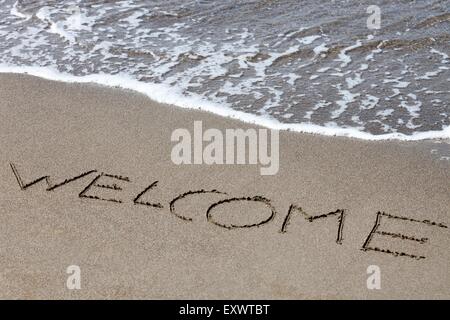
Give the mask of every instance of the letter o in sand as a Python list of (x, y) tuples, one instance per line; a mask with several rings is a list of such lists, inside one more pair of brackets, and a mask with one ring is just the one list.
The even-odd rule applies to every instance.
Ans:
[[(231, 198), (223, 200), (213, 204), (208, 208), (206, 213), (207, 219), (210, 222), (221, 227), (229, 229), (258, 227), (271, 221), (274, 217), (276, 213), (275, 208), (271, 205), (270, 200), (260, 196), (254, 196), (256, 197), (251, 197)], [(217, 207), (221, 205), (226, 204), (233, 202), (237, 202), (238, 201), (250, 201), (257, 202), (261, 203), (268, 208), (269, 208), (270, 214), (268, 217), (263, 220), (256, 223), (250, 224), (246, 224), (240, 225), (220, 223), (214, 220), (212, 213)]]

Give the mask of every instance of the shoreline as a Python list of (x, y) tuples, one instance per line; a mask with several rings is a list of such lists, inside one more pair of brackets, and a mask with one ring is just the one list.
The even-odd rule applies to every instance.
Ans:
[[(255, 125), (201, 111), (159, 104), (138, 93), (88, 84), (57, 82), (20, 74), (0, 74), (0, 97), (2, 149), (0, 156), (0, 251), (3, 257), (0, 262), (1, 298), (54, 298), (253, 299), (362, 299), (429, 298), (446, 299), (450, 297), (449, 254), (450, 163), (432, 158), (432, 141), (373, 141), (280, 131), (280, 171), (274, 176), (260, 176), (258, 165), (174, 165), (171, 161), (171, 133), (178, 128), (192, 129), (194, 121), (201, 120), (206, 128), (261, 128)], [(65, 286), (68, 265), (79, 265), (82, 271), (82, 290), (70, 291)], [(367, 267), (379, 265), (382, 276), (382, 290), (367, 290)], [(96, 184), (115, 184), (120, 189), (91, 188)], [(417, 240), (401, 238), (398, 234), (405, 234)], [(233, 225), (252, 226), (243, 228), (226, 228)], [(43, 179), (25, 188), (26, 184), (47, 176)], [(374, 232), (377, 221), (381, 229)]]
[(328, 127), (314, 124), (300, 123), (282, 123), (275, 119), (265, 119), (264, 117), (253, 114), (235, 110), (229, 107), (219, 106), (215, 103), (205, 101), (202, 97), (198, 96), (187, 97), (173, 88), (169, 86), (161, 84), (145, 83), (139, 81), (125, 75), (94, 74), (86, 76), (76, 76), (69, 74), (60, 72), (50, 68), (44, 67), (0, 65), (0, 74), (21, 74), (39, 77), (39, 78), (52, 81), (58, 81), (67, 83), (92, 84), (133, 91), (135, 93), (143, 94), (148, 98), (158, 103), (174, 105), (181, 109), (199, 110), (212, 113), (212, 114), (237, 120), (247, 124), (261, 126), (270, 129), (284, 131), (290, 131), (298, 133), (315, 134), (332, 137), (344, 137), (353, 138), (370, 141), (387, 141), (391, 140), (408, 141), (415, 141), (439, 139), (442, 140), (450, 140), (450, 126), (438, 131), (415, 132), (411, 135), (407, 135), (402, 133), (389, 133), (376, 135), (353, 128)]

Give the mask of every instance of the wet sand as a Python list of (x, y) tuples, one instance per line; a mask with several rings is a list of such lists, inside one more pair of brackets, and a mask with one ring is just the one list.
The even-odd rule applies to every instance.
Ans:
[[(192, 130), (194, 121), (203, 121), (204, 128), (258, 128), (251, 125), (207, 113), (158, 104), (139, 94), (95, 85), (59, 83), (24, 75), (0, 74), (0, 81), (0, 284), (0, 298), (57, 299), (100, 298), (201, 299), (295, 299), (450, 298), (449, 254), (450, 236), (450, 164), (433, 158), (430, 142), (369, 141), (284, 132), (280, 132), (280, 168), (275, 176), (261, 176), (258, 165), (174, 165), (170, 157), (172, 148), (171, 135), (177, 127)], [(75, 264), (81, 268), (81, 290), (68, 290), (66, 268)], [(379, 266), (381, 273), (381, 290), (368, 290), (366, 283), (369, 265)], [(222, 226), (257, 224), (274, 214), (268, 222), (252, 227), (230, 229)], [(194, 193), (199, 190), (218, 190), (213, 193)], [(38, 182), (27, 186), (38, 178), (47, 176)]]

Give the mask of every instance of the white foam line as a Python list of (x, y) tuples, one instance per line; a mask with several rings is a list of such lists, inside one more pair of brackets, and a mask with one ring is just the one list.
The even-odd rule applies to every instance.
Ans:
[(17, 5), (18, 5), (18, 1), (16, 1), (11, 8), (10, 13), (10, 14), (22, 19), (29, 20), (32, 16), (33, 15), (25, 14), (24, 14), (18, 10)]
[(154, 101), (161, 103), (174, 105), (179, 107), (207, 111), (225, 117), (235, 118), (247, 123), (257, 124), (271, 129), (280, 130), (287, 130), (298, 132), (324, 135), (329, 136), (341, 136), (367, 140), (396, 140), (413, 141), (429, 139), (450, 139), (450, 126), (440, 131), (416, 132), (411, 135), (407, 135), (400, 133), (392, 133), (379, 135), (375, 135), (352, 128), (326, 127), (313, 124), (303, 123), (290, 124), (282, 123), (273, 118), (263, 117), (234, 110), (229, 107), (220, 105), (207, 101), (201, 96), (193, 94), (189, 96), (183, 95), (181, 90), (168, 85), (148, 83), (141, 82), (126, 75), (93, 74), (84, 76), (75, 76), (67, 73), (63, 73), (49, 67), (19, 66), (0, 64), (0, 73), (12, 73), (27, 74), (49, 80), (59, 81), (71, 83), (94, 83), (107, 86), (131, 90), (144, 94)]

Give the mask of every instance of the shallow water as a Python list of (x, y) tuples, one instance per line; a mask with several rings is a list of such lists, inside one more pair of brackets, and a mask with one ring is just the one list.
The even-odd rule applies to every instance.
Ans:
[[(165, 1), (99, 1), (30, 1), (0, 0), (0, 65), (49, 67), (77, 76), (102, 73), (110, 75), (127, 75), (140, 82), (170, 85), (174, 94), (199, 97), (218, 105), (287, 124), (313, 124), (329, 128), (349, 128), (374, 135), (401, 133), (409, 135), (419, 132), (439, 131), (450, 125), (450, 0), (392, 1), (329, 1), (307, 0), (261, 1), (212, 0), (190, 1), (175, 0)], [(381, 8), (381, 30), (372, 30), (367, 27), (367, 8), (374, 3)]]

